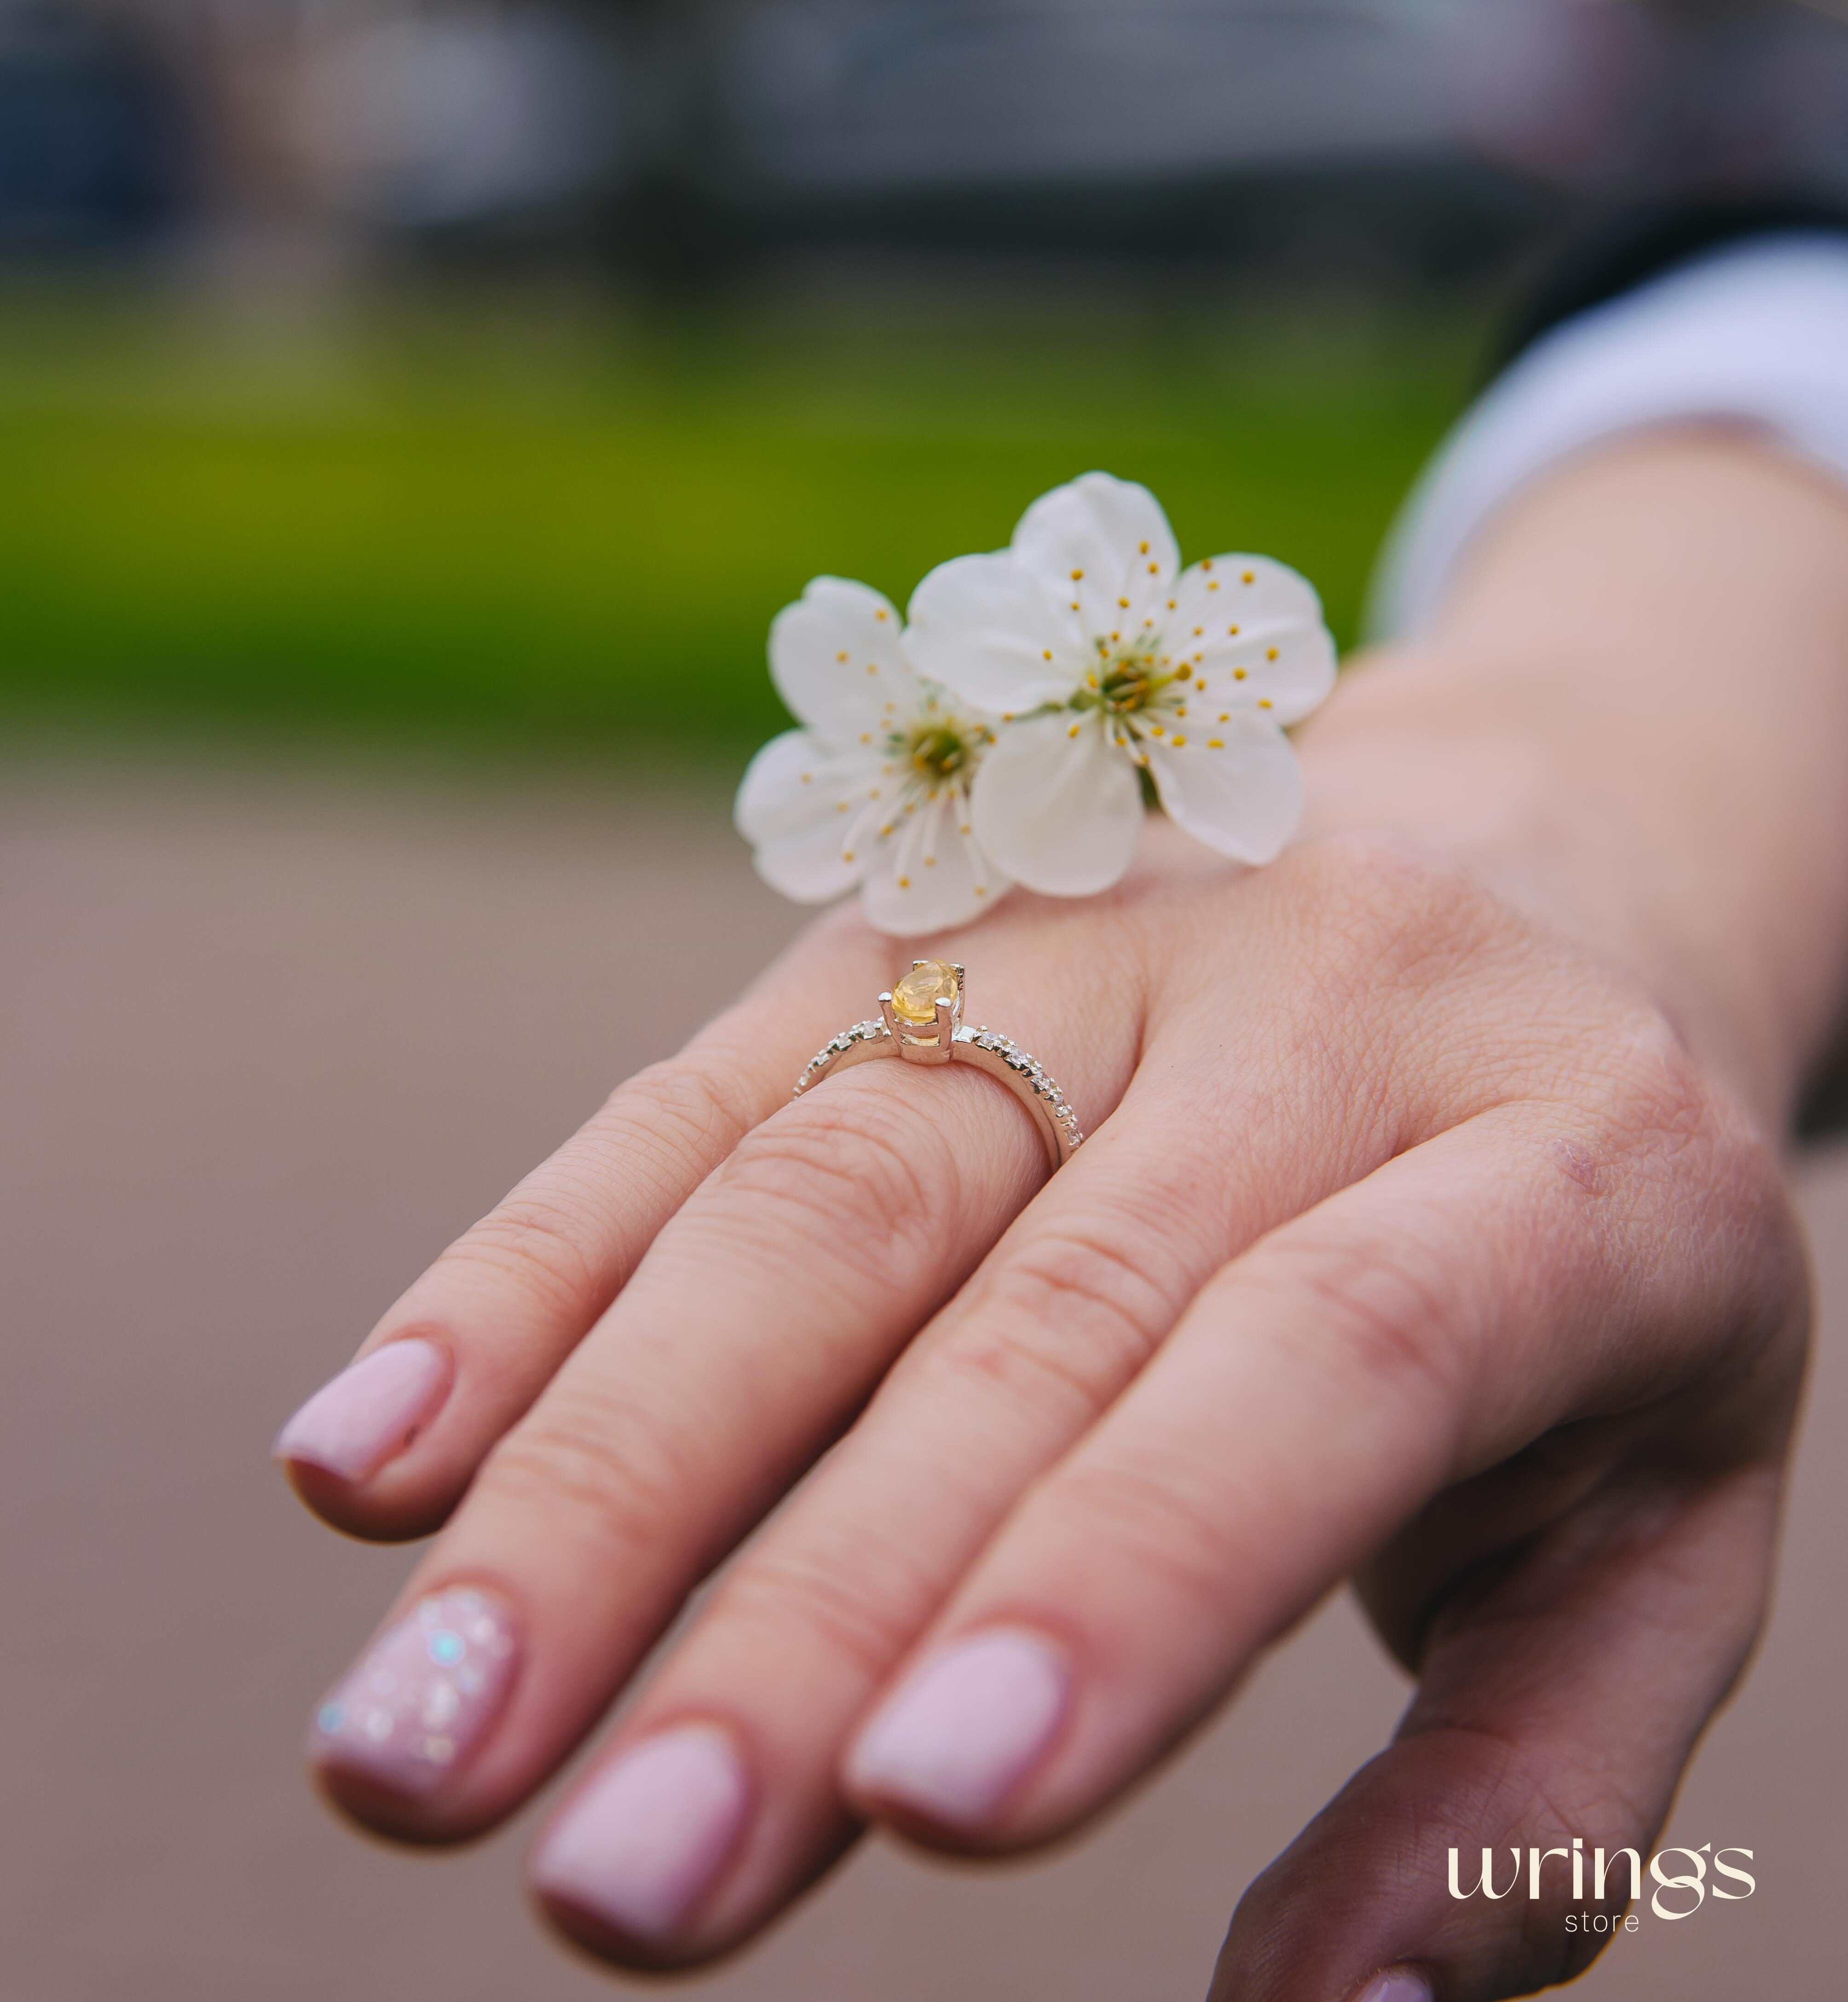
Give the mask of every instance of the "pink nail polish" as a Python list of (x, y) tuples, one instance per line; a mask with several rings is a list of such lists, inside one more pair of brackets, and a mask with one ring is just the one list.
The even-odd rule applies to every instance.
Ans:
[(284, 1427), (272, 1449), (273, 1458), (313, 1464), (350, 1481), (365, 1481), (405, 1447), (432, 1415), (448, 1390), (448, 1357), (434, 1343), (412, 1337), (387, 1344), (348, 1368), (308, 1400)]
[(482, 1590), (463, 1586), (439, 1592), (423, 1599), (383, 1633), (316, 1712), (308, 1749), (316, 1761), (349, 1768), (396, 1792), (428, 1794), (466, 1761), (496, 1718), (511, 1683), (518, 1653), (515, 1624), (510, 1608)]
[(874, 1716), (849, 1756), (848, 1776), (855, 1788), (954, 1825), (983, 1821), (1041, 1756), (1062, 1720), (1069, 1686), (1069, 1672), (1063, 1656), (1046, 1641), (1026, 1630), (998, 1627), (950, 1646), (924, 1662)]
[(1401, 1967), (1385, 1971), (1375, 1977), (1355, 1999), (1355, 2002), (1433, 2002), (1433, 1990), (1426, 1978), (1414, 1969)]
[(544, 1836), (532, 1868), (534, 1884), (542, 1896), (577, 1907), (619, 1930), (647, 1940), (669, 1936), (714, 1880), (743, 1831), (750, 1790), (743, 1765), (729, 1734), (714, 1725), (694, 1724), (668, 1728), (639, 1742), (590, 1781)]

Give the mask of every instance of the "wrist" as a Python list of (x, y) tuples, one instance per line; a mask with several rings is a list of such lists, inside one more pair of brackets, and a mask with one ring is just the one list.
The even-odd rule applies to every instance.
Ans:
[(1645, 984), (1702, 1061), (1735, 1087), (1771, 1128), (1781, 1128), (1835, 1028), (1848, 977), (1848, 789), (1839, 783), (1842, 748), (1848, 741), (1848, 505), (1840, 489), (1762, 440), (1722, 429), (1635, 434), (1564, 463), (1508, 500), (1470, 548), (1426, 641), (1353, 670), (1304, 736), (1318, 826), (1379, 825), (1442, 842)]

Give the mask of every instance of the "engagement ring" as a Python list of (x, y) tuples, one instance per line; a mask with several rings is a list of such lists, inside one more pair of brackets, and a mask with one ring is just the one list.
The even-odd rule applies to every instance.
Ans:
[(860, 1021), (834, 1037), (807, 1065), (793, 1087), (797, 1097), (834, 1072), (870, 1059), (894, 1057), (919, 1065), (943, 1065), (954, 1062), (972, 1065), (1006, 1086), (1034, 1116), (1055, 1170), (1071, 1156), (1084, 1138), (1065, 1096), (1038, 1061), (999, 1032), (962, 1025), (964, 968), (960, 964), (918, 959), (908, 975), (879, 996), (880, 1019)]

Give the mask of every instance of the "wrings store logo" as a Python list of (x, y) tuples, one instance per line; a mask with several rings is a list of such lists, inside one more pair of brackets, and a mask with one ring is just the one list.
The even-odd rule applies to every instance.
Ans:
[[(1627, 1876), (1627, 1902), (1634, 1905), (1642, 1899), (1646, 1865), (1639, 1850), (1625, 1847), (1608, 1853), (1600, 1846), (1587, 1857), (1582, 1837), (1574, 1836), (1571, 1848), (1508, 1850), (1514, 1868), (1505, 1887), (1498, 1888), (1494, 1881), (1495, 1851), (1484, 1847), (1477, 1882), (1466, 1889), (1462, 1883), (1461, 1852), (1454, 1847), (1449, 1850), (1448, 1887), (1451, 1897), (1461, 1900), (1480, 1895), (1494, 1901), (1512, 1896), (1521, 1883), (1525, 1860), (1526, 1895), (1531, 1901), (1555, 1894), (1560, 1887), (1556, 1881), (1543, 1885), (1543, 1871), (1556, 1857), (1570, 1869), (1571, 1901), (1579, 1906), (1586, 1898), (1588, 1861), (1592, 1902), (1602, 1904), (1613, 1883), (1620, 1891)], [(1672, 1846), (1648, 1857), (1646, 1873), (1654, 1885), (1649, 1906), (1658, 1917), (1672, 1921), (1691, 1917), (1710, 1896), (1719, 1901), (1739, 1901), (1753, 1896), (1757, 1886), (1752, 1873), (1725, 1859), (1755, 1860), (1752, 1849), (1703, 1844), (1698, 1850)], [(1574, 1910), (1566, 1915), (1567, 1931), (1606, 1932), (1638, 1928), (1637, 1915)], [(1671, 1870), (1664, 1866), (1670, 1858), (1686, 1859), (1686, 1868)]]

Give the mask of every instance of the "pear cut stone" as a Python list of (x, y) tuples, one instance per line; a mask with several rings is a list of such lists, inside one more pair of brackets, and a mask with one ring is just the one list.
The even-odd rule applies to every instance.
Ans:
[(928, 960), (902, 978), (891, 989), (893, 1012), (908, 1024), (925, 1027), (934, 1024), (936, 1004), (940, 999), (955, 1003), (958, 985), (955, 968), (945, 962)]

